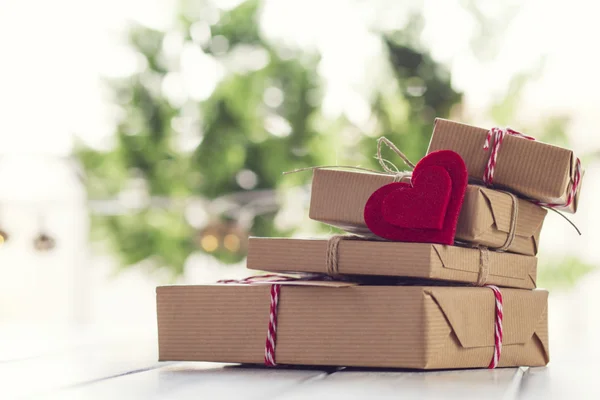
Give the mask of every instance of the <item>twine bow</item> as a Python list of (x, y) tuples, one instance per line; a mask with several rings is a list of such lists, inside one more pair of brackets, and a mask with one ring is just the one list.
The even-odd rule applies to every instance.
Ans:
[[(490, 186), (493, 184), (494, 174), (496, 168), (498, 153), (504, 138), (508, 135), (528, 140), (535, 141), (535, 138), (509, 128), (492, 127), (488, 132), (482, 150), (487, 151), (491, 148), (490, 155), (484, 173), (483, 180), (486, 185)], [(572, 204), (574, 200), (579, 187), (583, 170), (578, 157), (575, 164), (575, 173), (573, 177), (573, 181), (569, 189), (566, 202), (562, 204), (558, 203), (550, 203), (538, 201), (531, 201), (536, 204), (552, 209), (559, 207), (567, 208)]]
[[(398, 155), (408, 167), (412, 170), (414, 170), (415, 166), (402, 151), (401, 151), (388, 139), (384, 137), (380, 137), (377, 142), (377, 158), (382, 168), (391, 175), (395, 175), (394, 182), (400, 181), (402, 177), (406, 176), (407, 172), (403, 172), (398, 169), (395, 164), (383, 158), (382, 153), (382, 147), (384, 144)], [(387, 165), (391, 165), (394, 169), (390, 169)]]
[[(357, 170), (379, 174), (390, 175), (394, 175), (394, 182), (398, 182), (405, 177), (410, 175), (415, 166), (402, 151), (397, 148), (390, 140), (385, 137), (380, 137), (377, 141), (377, 153), (376, 157), (384, 172), (364, 167), (341, 165), (329, 165), (308, 167), (296, 169), (289, 171), (283, 172), (283, 175), (291, 174), (299, 172), (320, 169), (348, 169)], [(404, 163), (409, 167), (411, 171), (400, 171), (396, 165), (382, 156), (382, 146), (385, 145), (401, 158)]]
[(492, 185), (497, 161), (498, 152), (505, 136), (509, 135), (535, 141), (535, 138), (523, 134), (509, 128), (504, 128), (494, 127), (488, 131), (485, 142), (484, 143), (483, 150), (487, 151), (491, 145), (492, 150), (484, 172), (483, 180), (486, 185)]
[[(483, 180), (487, 186), (492, 186), (493, 182), (499, 149), (505, 137), (508, 135), (528, 140), (535, 141), (534, 137), (528, 136), (521, 133), (510, 128), (505, 128), (493, 127), (488, 131), (482, 150), (487, 151), (492, 148), (484, 173)], [(567, 208), (572, 204), (575, 199), (576, 194), (578, 190), (583, 172), (580, 159), (577, 157), (575, 165), (575, 173), (572, 184), (570, 186), (566, 202), (562, 204), (558, 203), (548, 203), (535, 200), (529, 200), (535, 204), (544, 207), (557, 213), (564, 219), (581, 235), (581, 233), (577, 226), (568, 218), (555, 208)]]

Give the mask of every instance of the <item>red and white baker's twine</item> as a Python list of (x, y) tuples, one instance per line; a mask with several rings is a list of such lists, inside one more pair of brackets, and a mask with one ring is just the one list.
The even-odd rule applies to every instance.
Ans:
[(217, 283), (224, 284), (247, 284), (262, 283), (279, 282), (295, 280), (309, 280), (309, 277), (304, 278), (295, 278), (277, 274), (266, 274), (260, 275), (247, 277), (242, 279), (225, 279), (217, 281)]
[[(483, 180), (486, 185), (492, 185), (497, 161), (498, 153), (503, 140), (506, 135), (509, 135), (535, 141), (535, 138), (523, 134), (509, 128), (502, 128), (494, 127), (488, 131), (483, 148), (486, 151), (492, 148), (484, 173)], [(552, 208), (559, 207), (569, 207), (573, 202), (580, 183), (582, 172), (581, 161), (577, 158), (576, 160), (575, 173), (572, 184), (569, 191), (566, 202), (564, 204), (554, 203), (547, 203), (536, 201), (533, 203), (543, 206)]]
[[(280, 295), (281, 285), (272, 283), (270, 293), (270, 302), (269, 321), (265, 346), (265, 354), (264, 361), (266, 366), (271, 367), (276, 366), (275, 351), (277, 336), (277, 322), (278, 304)], [(495, 313), (494, 336), (494, 352), (493, 357), (488, 367), (490, 369), (495, 369), (498, 365), (502, 349), (503, 333), (503, 328), (502, 324), (503, 318), (503, 299), (499, 288), (493, 285), (484, 285), (493, 291), (495, 299)]]
[(498, 287), (491, 285), (486, 285), (485, 287), (489, 288), (493, 291), (495, 298), (495, 311), (494, 348), (494, 352), (493, 357), (487, 369), (495, 369), (498, 365), (502, 349), (503, 333), (502, 320), (503, 322), (503, 300), (502, 295)]
[[(273, 274), (246, 278), (239, 280), (222, 280), (218, 283), (227, 283), (250, 284), (261, 282), (272, 282), (270, 289), (270, 297), (269, 320), (265, 345), (264, 364), (269, 367), (277, 366), (275, 352), (277, 338), (278, 306), (281, 290), (281, 284), (273, 282), (300, 280), (309, 280), (312, 278), (297, 278), (282, 276)], [(493, 369), (497, 367), (501, 356), (503, 336), (503, 299), (499, 288), (493, 285), (483, 286), (490, 289), (494, 292), (495, 302), (494, 346), (494, 354), (488, 368)]]
[(568, 207), (574, 200), (575, 196), (577, 192), (577, 189), (580, 183), (582, 172), (581, 161), (577, 157), (575, 169), (576, 168), (572, 186), (570, 191), (569, 191), (566, 203), (564, 204), (551, 203), (537, 202), (538, 205), (552, 208), (557, 207)]
[(277, 319), (278, 305), (281, 288), (281, 285), (274, 282), (281, 282), (299, 280), (312, 280), (317, 278), (309, 274), (299, 278), (290, 277), (276, 274), (268, 274), (266, 275), (249, 277), (238, 280), (235, 279), (221, 280), (217, 283), (232, 284), (230, 283), (243, 284), (250, 284), (271, 282), (270, 293), (270, 299), (269, 320), (265, 345), (264, 364), (269, 367), (276, 366), (275, 350), (277, 338)]
[(265, 353), (264, 362), (266, 366), (271, 367), (276, 366), (275, 353), (275, 349), (277, 337), (277, 314), (279, 298), (281, 286), (280, 284), (272, 284), (270, 292), (270, 302), (269, 321), (265, 346)]
[(504, 129), (495, 127), (488, 131), (483, 149), (487, 151), (492, 145), (492, 150), (486, 167), (484, 173), (483, 180), (486, 185), (491, 185), (493, 182), (493, 178), (496, 165), (498, 152), (505, 136), (510, 135), (520, 137), (529, 140), (535, 140), (535, 138), (522, 134), (509, 128)]

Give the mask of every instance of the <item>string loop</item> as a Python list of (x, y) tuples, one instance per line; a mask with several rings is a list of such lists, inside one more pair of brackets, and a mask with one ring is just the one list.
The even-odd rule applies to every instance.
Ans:
[(500, 252), (504, 252), (508, 250), (512, 244), (516, 235), (516, 231), (518, 216), (519, 209), (518, 202), (518, 198), (514, 194), (504, 191), (500, 191), (510, 196), (512, 201), (512, 209), (509, 230), (507, 237), (503, 245), (497, 248), (494, 248), (494, 250)]
[[(405, 154), (401, 151), (388, 139), (384, 137), (380, 137), (377, 142), (377, 153), (376, 158), (383, 170), (383, 172), (364, 167), (340, 165), (330, 165), (306, 167), (283, 172), (283, 175), (291, 174), (304, 171), (311, 171), (319, 169), (350, 169), (368, 172), (383, 175), (393, 175), (394, 179), (393, 182), (399, 182), (404, 178), (411, 175), (411, 171), (415, 168), (415, 164), (412, 163)], [(382, 157), (382, 146), (385, 145), (401, 158), (406, 165), (412, 170), (410, 171), (400, 171), (395, 164), (390, 161)]]
[[(377, 158), (381, 166), (384, 170), (390, 174), (394, 175), (400, 172), (398, 168), (392, 163), (386, 160), (382, 156), (381, 151), (384, 144), (398, 155), (408, 167), (412, 170), (414, 170), (415, 166), (402, 151), (399, 150), (390, 140), (385, 137), (380, 137), (377, 142)], [(393, 166), (395, 170), (390, 169), (387, 165), (388, 162)]]

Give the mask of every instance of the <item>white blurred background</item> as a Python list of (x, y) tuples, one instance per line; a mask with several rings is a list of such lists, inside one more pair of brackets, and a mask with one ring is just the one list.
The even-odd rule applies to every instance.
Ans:
[[(70, 158), (76, 136), (94, 147), (108, 146), (114, 131), (115, 115), (103, 78), (128, 76), (140, 66), (124, 44), (125, 31), (132, 20), (157, 29), (167, 29), (174, 19), (174, 1), (108, 0), (99, 3), (70, 0), (0, 0), (0, 228), (9, 238), (0, 249), (0, 323), (85, 324), (104, 327), (129, 325), (155, 330), (154, 287), (166, 281), (164, 273), (141, 266), (120, 271), (116, 257), (92, 251), (89, 241), (88, 199), (78, 165)], [(425, 22), (422, 39), (434, 59), (450, 67), (454, 89), (464, 92), (463, 113), (471, 123), (490, 124), (484, 112), (504, 94), (514, 75), (533, 71), (511, 125), (517, 129), (554, 114), (568, 115), (570, 144), (579, 154), (600, 148), (600, 137), (597, 133), (598, 103), (600, 61), (593, 38), (600, 37), (600, 26), (596, 20), (598, 6), (593, 2), (578, 0), (569, 3), (537, 0), (502, 2), (479, 2), (481, 11), (490, 15), (513, 13), (513, 17), (489, 45), (496, 49), (490, 58), (473, 56), (471, 42), (480, 34), (459, 1), (425, 1), (393, 8), (381, 25), (401, 25), (412, 6), (422, 11)], [(369, 79), (371, 58), (378, 50), (368, 26), (374, 6), (366, 1), (331, 1), (269, 0), (265, 4), (262, 16), (265, 33), (297, 46), (318, 49), (323, 56), (318, 70), (328, 85), (322, 107), (324, 115), (361, 115), (369, 112), (351, 88)], [(600, 212), (594, 200), (600, 193), (597, 160), (588, 162), (578, 214), (570, 217), (584, 233), (580, 238), (560, 217), (550, 213), (541, 237), (541, 259), (552, 259), (574, 254), (592, 265), (600, 260), (595, 244), (600, 242)], [(243, 263), (225, 267), (209, 256), (196, 256), (176, 282), (209, 282), (224, 276), (244, 276)], [(582, 304), (599, 300), (593, 293), (600, 282), (598, 271), (591, 271), (576, 284)], [(219, 75), (205, 70), (197, 91), (210, 93)], [(220, 1), (225, 8), (234, 6), (236, 1)], [(385, 9), (387, 2), (381, 1), (376, 8)], [(347, 45), (340, 46), (340, 36)]]

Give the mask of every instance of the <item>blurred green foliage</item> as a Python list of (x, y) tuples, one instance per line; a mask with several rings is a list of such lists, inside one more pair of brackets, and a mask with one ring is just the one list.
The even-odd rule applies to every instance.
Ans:
[[(395, 32), (383, 37), (396, 84), (386, 91), (378, 93), (372, 107), (375, 117), (379, 124), (376, 130), (378, 136), (385, 136), (393, 142), (415, 163), (424, 156), (431, 137), (433, 121), (437, 117), (446, 117), (450, 115), (453, 108), (461, 102), (463, 95), (453, 89), (450, 83), (450, 73), (446, 67), (434, 61), (429, 54), (415, 45), (416, 40), (403, 32)], [(366, 149), (373, 146), (373, 137), (362, 137), (361, 146)], [(379, 168), (376, 160), (370, 156), (368, 165), (372, 168)], [(401, 170), (406, 168), (401, 162), (396, 166)], [(373, 151), (364, 153), (371, 155)]]
[[(419, 17), (401, 31), (379, 33), (386, 51), (389, 79), (384, 87), (376, 89), (370, 105), (373, 123), (369, 128), (355, 126), (345, 118), (329, 122), (319, 111), (324, 84), (317, 71), (320, 55), (278, 46), (262, 36), (258, 20), (260, 1), (249, 0), (230, 10), (220, 10), (209, 1), (181, 1), (178, 21), (168, 33), (138, 25), (130, 26), (129, 44), (146, 67), (125, 79), (110, 82), (115, 103), (124, 113), (115, 129), (117, 144), (111, 151), (102, 152), (80, 145), (77, 153), (86, 170), (89, 194), (96, 199), (137, 199), (133, 205), (93, 217), (93, 238), (109, 244), (121, 257), (124, 266), (150, 260), (155, 266), (168, 268), (175, 274), (182, 273), (186, 258), (195, 251), (206, 251), (225, 262), (237, 262), (245, 256), (244, 242), (248, 234), (263, 236), (290, 235), (292, 230), (278, 230), (274, 222), (279, 206), (269, 207), (277, 198), (277, 189), (307, 184), (311, 173), (292, 174), (282, 178), (282, 172), (299, 168), (347, 161), (379, 169), (373, 158), (376, 136), (387, 135), (415, 161), (424, 155), (430, 138), (434, 117), (448, 117), (453, 107), (461, 102), (461, 94), (452, 89), (448, 69), (433, 60), (418, 42)], [(186, 46), (224, 66), (224, 75), (207, 99), (174, 101), (164, 94), (164, 82), (180, 71), (179, 59)], [(188, 207), (194, 202), (204, 205), (208, 216), (200, 223), (190, 220)], [(360, 139), (348, 145), (343, 135), (349, 131), (358, 132)], [(183, 39), (176, 53), (167, 47), (174, 37)], [(192, 142), (191, 150), (177, 145), (184, 139)], [(163, 206), (156, 206), (152, 200), (158, 198), (168, 199)], [(343, 142), (342, 160), (333, 148)], [(225, 212), (228, 206), (240, 212)], [(241, 66), (234, 63), (242, 58)]]
[(538, 287), (550, 289), (567, 289), (572, 287), (579, 279), (597, 268), (596, 266), (585, 262), (575, 256), (568, 256), (568, 257), (556, 259), (551, 261), (542, 260), (543, 267), (538, 270)]
[[(282, 177), (282, 172), (305, 167), (336, 164), (380, 168), (374, 157), (376, 137), (387, 136), (415, 163), (425, 154), (435, 117), (460, 116), (462, 94), (453, 89), (448, 68), (434, 60), (420, 42), (424, 21), (418, 12), (410, 17), (407, 25), (396, 31), (376, 31), (384, 48), (382, 76), (378, 76), (366, 97), (371, 112), (367, 124), (352, 123), (346, 114), (332, 121), (321, 113), (321, 96), (327, 88), (318, 72), (321, 55), (283, 46), (262, 36), (259, 20), (261, 2), (257, 0), (246, 0), (233, 9), (221, 10), (209, 0), (198, 1), (180, 0), (178, 17), (168, 32), (132, 24), (128, 43), (143, 67), (129, 77), (109, 82), (115, 104), (122, 114), (115, 128), (116, 145), (109, 151), (101, 151), (79, 145), (76, 153), (86, 169), (88, 192), (92, 199), (116, 200), (116, 207), (92, 216), (92, 237), (96, 242), (107, 244), (120, 256), (124, 267), (146, 261), (180, 275), (190, 254), (202, 250), (227, 263), (244, 259), (246, 235), (283, 236), (293, 233), (294, 227), (279, 228), (275, 221), (281, 209), (281, 194), (287, 189), (308, 184), (311, 173), (298, 173)], [(507, 7), (503, 13), (491, 15), (482, 12), (478, 0), (464, 0), (463, 5), (471, 15), (477, 31), (471, 42), (473, 54), (482, 61), (493, 59), (503, 33), (516, 13), (516, 6)], [(224, 75), (218, 78), (210, 68), (197, 70), (201, 80), (218, 80), (217, 86), (207, 95), (171, 97), (164, 88), (181, 77), (185, 51), (210, 62)], [(503, 95), (489, 109), (489, 118), (501, 125), (511, 124), (519, 109), (524, 89), (541, 74), (545, 59), (541, 56), (538, 64), (513, 76)], [(541, 259), (538, 285), (551, 288), (568, 287), (594, 268), (575, 257), (549, 263)], [(533, 134), (542, 141), (569, 147), (568, 115), (555, 115), (534, 126), (514, 128)], [(405, 168), (392, 152), (383, 154), (401, 170)], [(330, 233), (339, 230), (322, 225)]]

